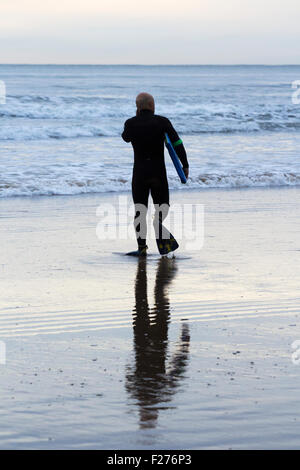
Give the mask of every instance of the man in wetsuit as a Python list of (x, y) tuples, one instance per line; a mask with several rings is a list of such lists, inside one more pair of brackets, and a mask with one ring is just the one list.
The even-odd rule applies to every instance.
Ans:
[[(165, 133), (168, 133), (170, 139), (182, 164), (185, 175), (188, 178), (189, 167), (185, 150), (182, 141), (173, 127), (171, 123), (167, 118), (154, 114), (155, 110), (155, 105), (154, 98), (147, 93), (140, 93), (136, 99), (136, 105), (137, 109), (136, 116), (129, 119), (125, 122), (124, 129), (122, 137), (125, 142), (131, 142), (134, 150), (134, 164), (132, 182), (132, 194), (136, 210), (135, 215), (135, 227), (138, 245), (138, 250), (129, 254), (140, 256), (146, 255), (147, 246), (146, 243), (146, 213), (148, 205), (148, 200), (150, 191), (156, 209), (159, 206), (169, 208), (169, 192), (168, 183), (164, 159), (164, 151)], [(167, 210), (158, 211), (156, 210), (154, 222), (159, 216), (160, 224), (167, 215)], [(145, 210), (141, 210), (141, 205)]]

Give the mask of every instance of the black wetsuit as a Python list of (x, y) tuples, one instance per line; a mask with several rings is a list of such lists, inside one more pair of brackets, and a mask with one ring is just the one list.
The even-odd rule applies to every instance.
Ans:
[[(134, 164), (132, 180), (132, 190), (133, 200), (135, 204), (142, 204), (147, 207), (150, 191), (154, 204), (165, 204), (169, 205), (169, 191), (164, 156), (164, 151), (165, 133), (168, 133), (170, 139), (176, 149), (176, 152), (184, 168), (188, 168), (188, 163), (186, 153), (183, 144), (176, 131), (169, 120), (163, 116), (155, 115), (151, 110), (142, 110), (135, 116), (125, 122), (124, 130), (121, 137), (127, 142), (131, 142), (134, 150)], [(146, 241), (143, 239), (138, 239), (139, 245), (143, 245)]]
[(138, 115), (126, 121), (122, 138), (127, 142), (131, 142), (134, 150), (134, 163), (132, 185), (133, 201), (148, 206), (148, 199), (150, 190), (154, 204), (169, 203), (169, 197), (168, 184), (164, 159), (164, 149), (165, 133), (167, 132), (173, 145), (175, 144), (177, 154), (184, 168), (188, 168), (188, 163), (184, 147), (177, 133), (168, 119), (164, 117), (154, 114), (149, 110), (142, 110)]

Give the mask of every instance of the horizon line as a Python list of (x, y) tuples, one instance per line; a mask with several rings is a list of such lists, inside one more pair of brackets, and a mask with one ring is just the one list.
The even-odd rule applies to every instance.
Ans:
[(159, 63), (157, 64), (150, 64), (128, 63), (53, 63), (49, 62), (49, 63), (2, 63), (0, 61), (0, 66), (123, 66), (146, 67), (160, 67), (164, 66), (175, 67), (181, 66), (186, 67), (191, 67), (195, 66), (202, 67), (239, 67), (243, 66), (248, 67), (281, 67), (296, 66), (300, 66), (300, 64), (292, 63), (291, 64), (285, 63), (264, 64), (262, 63), (242, 63), (220, 64), (216, 63), (208, 64), (196, 64), (191, 63), (179, 64), (174, 63), (170, 64)]

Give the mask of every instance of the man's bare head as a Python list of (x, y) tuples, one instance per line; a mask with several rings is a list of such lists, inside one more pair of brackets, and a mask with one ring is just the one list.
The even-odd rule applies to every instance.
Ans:
[(143, 93), (145, 92), (141, 93), (136, 97), (136, 103), (137, 109), (138, 111), (145, 110), (150, 110), (154, 112), (155, 108), (155, 104), (153, 96), (147, 93)]

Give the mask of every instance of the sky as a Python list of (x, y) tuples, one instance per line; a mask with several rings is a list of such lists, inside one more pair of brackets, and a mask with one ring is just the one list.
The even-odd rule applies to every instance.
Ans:
[(111, 64), (300, 64), (300, 0), (182, 0), (147, 0), (0, 0), (0, 63)]

